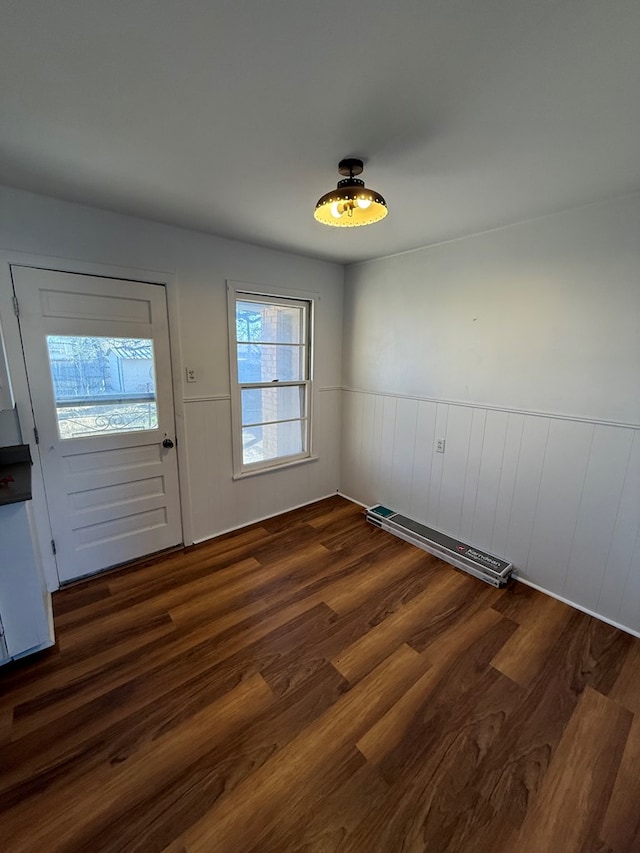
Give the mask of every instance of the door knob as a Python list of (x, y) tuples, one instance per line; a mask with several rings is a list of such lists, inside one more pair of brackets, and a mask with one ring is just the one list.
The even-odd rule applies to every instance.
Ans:
[(174, 442), (168, 437), (167, 437), (163, 440), (162, 445), (163, 447), (169, 449), (174, 447)]

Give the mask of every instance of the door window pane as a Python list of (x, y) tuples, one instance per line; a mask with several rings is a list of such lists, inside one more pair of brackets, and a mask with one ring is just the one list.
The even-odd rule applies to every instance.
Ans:
[(158, 425), (153, 347), (152, 339), (143, 339), (49, 335), (47, 342), (59, 433), (62, 439), (156, 429)]

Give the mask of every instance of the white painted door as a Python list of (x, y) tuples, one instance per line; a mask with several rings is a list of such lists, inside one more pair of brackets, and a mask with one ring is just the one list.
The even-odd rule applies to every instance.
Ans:
[(160, 285), (12, 265), (31, 400), (38, 433), (45, 488), (60, 580), (65, 582), (178, 544), (182, 541), (166, 295), (164, 286)]

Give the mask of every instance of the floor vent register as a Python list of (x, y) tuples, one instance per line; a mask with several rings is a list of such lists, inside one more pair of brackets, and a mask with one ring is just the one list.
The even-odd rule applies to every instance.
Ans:
[(511, 563), (465, 543), (380, 505), (366, 509), (366, 518), (371, 524), (415, 545), (471, 575), (480, 579), (497, 588), (505, 587), (514, 569)]

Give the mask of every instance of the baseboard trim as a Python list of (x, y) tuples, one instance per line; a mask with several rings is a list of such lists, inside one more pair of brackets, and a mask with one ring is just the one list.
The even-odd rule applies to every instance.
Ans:
[(365, 504), (358, 500), (338, 490), (337, 492), (338, 496), (342, 497), (347, 500), (355, 504), (364, 507), (362, 508), (366, 508), (370, 505)]

